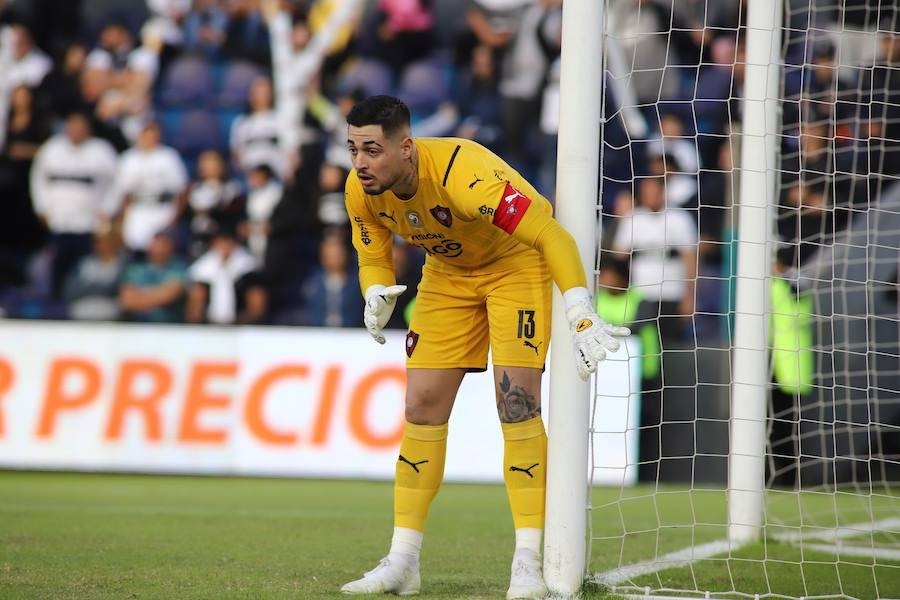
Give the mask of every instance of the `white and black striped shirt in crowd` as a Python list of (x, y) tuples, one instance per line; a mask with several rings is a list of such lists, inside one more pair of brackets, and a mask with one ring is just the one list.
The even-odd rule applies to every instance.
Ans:
[(93, 233), (99, 221), (103, 218), (109, 217), (116, 207), (116, 201), (112, 194), (112, 188), (117, 166), (117, 156), (113, 147), (102, 139), (90, 138), (75, 146), (64, 134), (51, 137), (40, 149), (31, 168), (31, 194), (35, 212), (45, 218), (51, 231), (57, 233)]

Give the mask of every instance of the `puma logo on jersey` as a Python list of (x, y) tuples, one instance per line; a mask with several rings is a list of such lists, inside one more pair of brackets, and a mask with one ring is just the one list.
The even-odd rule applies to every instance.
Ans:
[(525, 473), (528, 477), (533, 479), (534, 475), (531, 472), (532, 469), (538, 466), (541, 463), (536, 463), (526, 468), (523, 468), (515, 466), (514, 465), (509, 467), (509, 472), (520, 472)]
[(507, 190), (511, 189), (513, 193), (507, 194), (509, 195), (504, 196), (504, 201), (509, 204), (512, 204), (516, 199), (520, 197), (524, 198), (525, 196), (520, 192), (514, 188), (508, 185)]
[(537, 345), (533, 344), (527, 340), (523, 340), (523, 345), (530, 348), (534, 350), (536, 355), (539, 353), (539, 346), (543, 343), (538, 341)]
[(429, 462), (428, 460), (424, 460), (416, 462), (413, 462), (407, 459), (401, 454), (398, 458), (398, 461), (408, 464), (416, 473), (420, 473), (418, 466), (419, 465)]
[(576, 325), (575, 329), (577, 333), (579, 333), (589, 328), (593, 325), (593, 321), (589, 319), (581, 319)]
[(469, 190), (474, 189), (474, 188), (477, 184), (478, 183), (484, 181), (484, 180), (480, 178), (476, 174), (472, 176), (476, 177), (475, 178), (468, 186)]
[(524, 216), (531, 203), (531, 199), (525, 195), (508, 183), (507, 183), (503, 192), (501, 202), (495, 211), (492, 223), (509, 234), (512, 234)]
[(397, 223), (395, 217), (393, 216), (393, 212), (389, 214), (384, 211), (380, 211), (377, 216), (383, 217), (390, 220), (396, 224)]

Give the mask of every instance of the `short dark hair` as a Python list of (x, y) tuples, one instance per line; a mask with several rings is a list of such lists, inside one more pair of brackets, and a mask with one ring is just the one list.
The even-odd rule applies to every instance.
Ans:
[(381, 126), (386, 136), (391, 136), (399, 130), (410, 127), (410, 110), (400, 99), (386, 95), (377, 95), (366, 98), (355, 105), (348, 114), (347, 119), (348, 124), (355, 127), (362, 127), (368, 125), (377, 125)]

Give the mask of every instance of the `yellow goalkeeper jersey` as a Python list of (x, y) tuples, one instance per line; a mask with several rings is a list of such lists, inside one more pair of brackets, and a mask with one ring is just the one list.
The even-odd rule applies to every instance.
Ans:
[(394, 281), (391, 253), (393, 232), (426, 251), (426, 264), (433, 270), (450, 274), (478, 275), (510, 270), (545, 259), (552, 277), (562, 291), (575, 286), (586, 287), (584, 273), (575, 243), (552, 217), (552, 206), (534, 187), (499, 157), (473, 141), (456, 138), (417, 138), (416, 142), (419, 183), (416, 194), (409, 200), (401, 199), (389, 190), (379, 195), (366, 195), (354, 169), (348, 176), (345, 188), (345, 201), (352, 228), (353, 244), (359, 255), (360, 281), (363, 293), (372, 284), (391, 285)]

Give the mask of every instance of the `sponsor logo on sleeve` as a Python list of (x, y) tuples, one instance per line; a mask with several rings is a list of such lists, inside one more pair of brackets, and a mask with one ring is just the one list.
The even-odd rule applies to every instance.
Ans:
[(353, 216), (353, 220), (357, 225), (359, 230), (360, 238), (361, 242), (365, 245), (369, 245), (371, 242), (371, 238), (370, 233), (362, 217), (357, 216)]
[(513, 233), (517, 227), (531, 203), (530, 199), (512, 186), (511, 184), (507, 183), (504, 190), (502, 198), (497, 208), (494, 213), (492, 223), (496, 226), (509, 234)]

